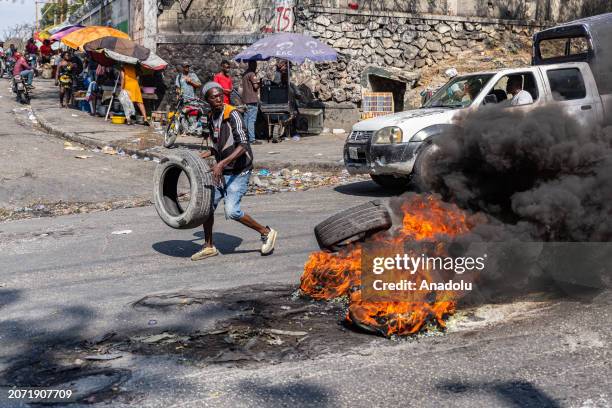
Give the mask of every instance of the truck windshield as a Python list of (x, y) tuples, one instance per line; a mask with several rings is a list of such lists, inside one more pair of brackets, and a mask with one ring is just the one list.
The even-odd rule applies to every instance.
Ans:
[(453, 79), (447, 83), (434, 94), (431, 99), (424, 104), (423, 108), (445, 107), (450, 108), (460, 108), (469, 106), (477, 97), (488, 82), (493, 76), (493, 74), (480, 74), (458, 77)]

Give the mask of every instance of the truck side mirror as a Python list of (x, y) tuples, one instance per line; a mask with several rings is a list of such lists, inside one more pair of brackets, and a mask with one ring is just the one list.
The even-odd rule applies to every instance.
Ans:
[(494, 94), (489, 94), (484, 97), (483, 105), (484, 105), (492, 103), (498, 103), (497, 96)]

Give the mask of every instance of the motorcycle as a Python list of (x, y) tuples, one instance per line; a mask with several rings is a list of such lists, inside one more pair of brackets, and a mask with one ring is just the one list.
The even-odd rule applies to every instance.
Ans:
[(29, 54), (27, 55), (26, 56), (26, 60), (30, 66), (34, 71), (36, 77), (37, 69), (37, 56), (34, 54)]
[(14, 58), (10, 57), (5, 57), (4, 64), (4, 72), (0, 72), (0, 77), (3, 77), (5, 74), (8, 78), (12, 78), (12, 74), (15, 63), (15, 62)]
[(179, 93), (177, 100), (177, 104), (167, 125), (164, 134), (164, 147), (169, 148), (173, 146), (178, 136), (184, 134), (199, 137), (203, 137), (208, 133), (207, 120), (207, 114), (210, 108), (206, 103), (196, 98), (192, 99), (186, 99)]
[(29, 90), (25, 79), (20, 75), (16, 75), (12, 77), (12, 90), (16, 95), (17, 101), (23, 104), (29, 104), (30, 100)]

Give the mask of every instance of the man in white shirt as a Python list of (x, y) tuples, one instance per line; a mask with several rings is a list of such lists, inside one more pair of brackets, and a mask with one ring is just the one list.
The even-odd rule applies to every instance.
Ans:
[(510, 102), (510, 106), (518, 106), (530, 104), (534, 102), (531, 94), (523, 89), (523, 79), (521, 75), (513, 75), (508, 77), (506, 92), (513, 95), (513, 97)]

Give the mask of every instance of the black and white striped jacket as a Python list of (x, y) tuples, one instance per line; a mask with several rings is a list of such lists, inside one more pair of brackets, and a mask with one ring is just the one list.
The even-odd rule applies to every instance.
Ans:
[[(213, 144), (213, 152), (218, 163), (232, 154), (235, 148), (241, 145), (245, 148), (245, 153), (240, 156), (224, 168), (223, 174), (239, 174), (247, 170), (252, 169), (253, 155), (248, 139), (246, 127), (242, 115), (234, 106), (224, 104), (223, 119), (218, 133), (214, 130), (215, 122), (218, 123), (219, 117), (213, 117), (212, 111), (209, 115), (208, 124)], [(214, 137), (217, 133), (219, 137)]]

